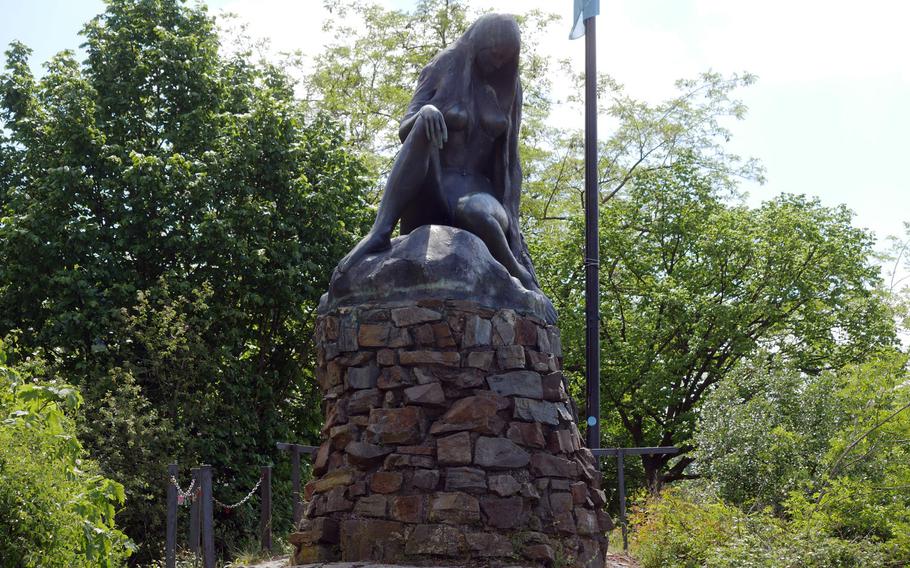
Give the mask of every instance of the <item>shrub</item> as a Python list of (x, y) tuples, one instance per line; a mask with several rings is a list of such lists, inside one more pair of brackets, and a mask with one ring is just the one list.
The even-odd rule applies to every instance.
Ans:
[(834, 568), (899, 566), (890, 553), (891, 547), (873, 539), (841, 539), (822, 532), (808, 530), (797, 524), (774, 516), (769, 509), (758, 511), (746, 511), (724, 502), (703, 488), (691, 485), (666, 489), (660, 495), (648, 498), (636, 506), (630, 518), (632, 529), (632, 551), (645, 568)]
[(72, 417), (81, 403), (81, 397), (75, 389), (65, 384), (32, 380), (15, 369), (6, 365), (6, 357), (0, 341), (0, 488), (0, 560), (4, 567), (107, 567), (119, 565), (132, 551), (132, 544), (114, 525), (115, 507), (124, 503), (124, 491), (121, 485), (98, 474), (95, 464), (84, 459), (84, 452), (75, 435), (75, 427)]

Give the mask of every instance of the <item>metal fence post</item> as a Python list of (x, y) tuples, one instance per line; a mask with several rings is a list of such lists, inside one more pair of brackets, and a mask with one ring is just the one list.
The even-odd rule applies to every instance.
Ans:
[(624, 449), (620, 448), (617, 451), (618, 488), (619, 492), (619, 504), (620, 510), (621, 528), (623, 540), (623, 547), (624, 551), (628, 551), (627, 521), (626, 523), (626, 491), (624, 475)]
[(190, 514), (189, 545), (191, 552), (198, 558), (200, 555), (200, 520), (201, 498), (199, 468), (192, 468), (191, 471), (194, 484)]
[(271, 471), (271, 466), (263, 466), (261, 469), (261, 510), (260, 525), (261, 547), (264, 550), (271, 551), (272, 547), (272, 533), (271, 529), (272, 519)]
[(175, 483), (178, 473), (178, 465), (175, 463), (168, 465), (167, 494), (166, 542), (166, 568), (175, 568), (176, 564), (176, 527), (177, 505), (177, 488)]
[(293, 512), (292, 516), (294, 529), (296, 530), (302, 517), (302, 505), (300, 495), (300, 449), (296, 445), (292, 450), (292, 492)]
[(200, 467), (201, 491), (202, 541), (203, 563), (204, 568), (215, 568), (215, 554), (213, 530), (213, 502), (212, 479), (212, 470), (210, 465), (204, 465)]

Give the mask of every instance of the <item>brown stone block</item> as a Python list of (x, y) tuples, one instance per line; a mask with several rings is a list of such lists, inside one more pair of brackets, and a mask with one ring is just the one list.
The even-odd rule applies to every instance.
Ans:
[(486, 532), (480, 532), (476, 533), (466, 533), (466, 537), (468, 548), (473, 556), (484, 557), (508, 557), (514, 555), (514, 550), (510, 539), (503, 535)]
[(349, 443), (356, 440), (359, 435), (359, 430), (354, 424), (345, 424), (331, 428), (329, 436), (333, 449), (340, 450), (344, 448)]
[(380, 471), (373, 474), (370, 479), (370, 489), (375, 493), (387, 494), (394, 493), (400, 490), (403, 480), (403, 476), (400, 472)]
[(404, 399), (407, 404), (437, 406), (445, 404), (446, 400), (442, 387), (439, 383), (434, 383), (415, 385), (404, 390)]
[(348, 460), (351, 464), (364, 469), (369, 468), (383, 460), (386, 456), (395, 450), (390, 447), (386, 447), (368, 443), (355, 441), (350, 443), (345, 446), (345, 450)]
[(388, 345), (391, 324), (372, 324), (364, 323), (360, 325), (357, 338), (358, 344), (362, 347), (384, 347)]
[(344, 371), (344, 367), (336, 361), (332, 361), (326, 364), (326, 370), (324, 378), (324, 383), (320, 383), (323, 390), (327, 390), (330, 388), (341, 384), (343, 379)]
[(525, 398), (515, 398), (513, 415), (516, 420), (548, 424), (554, 426), (559, 424), (559, 413), (557, 405), (562, 403), (555, 403)]
[(375, 363), (361, 367), (351, 367), (347, 369), (345, 380), (345, 385), (347, 389), (361, 390), (366, 389), (371, 389), (376, 387), (378, 378), (380, 373), (379, 368)]
[(553, 372), (542, 377), (543, 396), (544, 400), (557, 402), (567, 400), (567, 395), (564, 386), (564, 379), (561, 372)]
[(397, 365), (383, 368), (382, 369), (377, 380), (377, 388), (384, 390), (394, 389), (413, 384), (413, 379), (409, 370), (403, 367)]
[(437, 439), (437, 459), (440, 465), (466, 465), (471, 463), (472, 459), (472, 447), (470, 434), (467, 431)]
[(556, 559), (555, 552), (551, 546), (544, 544), (533, 544), (525, 547), (522, 551), (524, 557), (532, 561), (541, 563), (547, 566), (552, 566)]
[(507, 497), (515, 494), (519, 492), (521, 488), (521, 484), (511, 475), (507, 474), (502, 474), (498, 475), (489, 475), (487, 482), (490, 491), (501, 497)]
[(538, 326), (528, 318), (521, 317), (517, 319), (515, 326), (515, 343), (524, 346), (536, 346), (538, 342)]
[(555, 529), (559, 532), (565, 534), (576, 534), (577, 532), (575, 521), (575, 518), (569, 510), (568, 512), (557, 513), (553, 515), (552, 523)]
[(530, 464), (530, 468), (532, 475), (540, 477), (554, 477), (575, 478), (577, 475), (577, 466), (576, 462), (541, 452), (536, 452), (531, 457)]
[(426, 521), (426, 497), (421, 495), (408, 495), (402, 496), (391, 497), (389, 505), (389, 516), (394, 520), (401, 522), (414, 524)]
[(327, 441), (321, 445), (317, 451), (313, 466), (313, 471), (314, 475), (319, 476), (325, 472), (328, 465), (329, 458), (331, 451), (331, 443)]
[(344, 521), (341, 525), (341, 540), (342, 560), (347, 562), (366, 561), (382, 562), (387, 561), (394, 561), (400, 558), (404, 548), (405, 538), (405, 525), (392, 521), (377, 519), (352, 519)]
[(511, 422), (506, 433), (509, 439), (518, 444), (538, 448), (543, 448), (546, 444), (543, 431), (541, 424), (534, 422)]
[(409, 331), (405, 328), (391, 328), (387, 345), (391, 348), (401, 348), (413, 345), (413, 340)]
[(461, 342), (462, 348), (466, 348), (490, 345), (492, 341), (492, 326), (489, 320), (481, 318), (475, 315), (472, 315), (465, 318), (464, 329)]
[(357, 328), (356, 323), (348, 320), (341, 321), (337, 341), (338, 349), (342, 352), (350, 352), (357, 351), (359, 347), (357, 340)]
[(421, 408), (413, 406), (407, 406), (402, 408), (386, 409), (373, 408), (370, 413), (370, 422), (367, 429), (380, 444), (413, 444), (421, 441), (422, 436), (425, 426), (425, 415)]
[(525, 352), (523, 346), (513, 345), (510, 345), (497, 348), (497, 362), (501, 370), (522, 369), (525, 367)]
[(545, 353), (552, 353), (552, 346), (550, 340), (550, 334), (547, 328), (541, 327), (537, 327), (537, 347), (540, 352)]
[(493, 328), (493, 341), (494, 345), (506, 346), (514, 344), (515, 336), (515, 326), (517, 317), (514, 311), (510, 310), (501, 310), (494, 315), (491, 321)]
[(368, 413), (373, 409), (379, 408), (382, 404), (382, 393), (377, 389), (367, 389), (357, 391), (348, 399), (347, 412), (352, 415)]
[(361, 480), (362, 481), (357, 481), (349, 486), (348, 485), (347, 492), (347, 497), (352, 500), (367, 494), (367, 485), (365, 481)]
[(411, 468), (433, 469), (436, 465), (435, 459), (429, 456), (413, 455), (409, 455), (396, 453), (388, 456), (384, 463), (384, 469)]
[(550, 509), (555, 516), (563, 513), (569, 513), (572, 511), (574, 504), (572, 494), (567, 492), (553, 492), (549, 494), (549, 501)]
[(391, 310), (391, 318), (395, 325), (399, 327), (405, 327), (428, 322), (438, 321), (442, 318), (442, 314), (437, 311), (419, 307), (409, 306), (410, 307), (396, 308)]
[(397, 357), (396, 352), (392, 349), (380, 349), (376, 355), (378, 364), (384, 366), (390, 366), (395, 365), (397, 361)]
[(445, 491), (472, 490), (484, 490), (487, 488), (485, 471), (479, 469), (466, 467), (459, 467), (455, 468), (447, 468), (445, 471)]
[(375, 323), (388, 322), (390, 318), (389, 311), (388, 309), (369, 309), (361, 312), (359, 318), (361, 322), (368, 323)]
[(598, 534), (600, 531), (597, 515), (591, 510), (583, 508), (575, 508), (575, 515), (577, 523), (577, 532), (582, 535), (591, 535)]
[(375, 355), (374, 352), (367, 350), (362, 350), (343, 354), (337, 360), (338, 363), (345, 367), (361, 366), (373, 360)]
[(528, 465), (530, 458), (528, 453), (509, 439), (504, 438), (480, 437), (475, 444), (474, 463), (484, 468), (497, 469), (521, 468)]
[(472, 314), (475, 314), (488, 319), (495, 313), (495, 310), (485, 307), (478, 303), (468, 300), (459, 300), (452, 299), (444, 301), (446, 306), (455, 310)]
[(429, 517), (431, 521), (456, 524), (469, 524), (479, 522), (480, 518), (479, 501), (474, 497), (464, 492), (452, 492), (450, 493), (439, 493), (430, 497), (429, 512)]
[(338, 340), (339, 328), (339, 323), (338, 318), (331, 316), (325, 316), (322, 320), (322, 332), (326, 340), (333, 341)]
[(311, 545), (320, 543), (335, 544), (339, 543), (339, 528), (338, 524), (335, 520), (328, 517), (322, 517), (313, 519), (305, 519), (301, 524), (302, 531), (292, 533), (289, 537), (290, 543), (294, 545)]
[(417, 351), (400, 351), (399, 358), (402, 365), (431, 365), (433, 364), (454, 367), (460, 366), (460, 353), (453, 351), (415, 350)]
[(432, 326), (428, 324), (424, 324), (411, 329), (415, 342), (419, 345), (427, 347), (435, 346), (436, 342), (435, 334), (434, 334)]
[(451, 329), (447, 322), (444, 321), (432, 324), (432, 327), (435, 338), (435, 343), (437, 347), (444, 348), (454, 347), (457, 345)]
[(325, 493), (325, 512), (328, 513), (336, 512), (351, 511), (354, 505), (352, 501), (348, 500), (345, 496), (345, 487), (337, 487)]
[(329, 472), (319, 479), (308, 482), (307, 487), (311, 487), (310, 491), (313, 493), (325, 493), (337, 487), (350, 485), (354, 480), (354, 474), (352, 470), (340, 469)]
[(495, 355), (495, 352), (491, 350), (485, 351), (474, 351), (467, 354), (466, 366), (483, 370), (488, 371), (492, 368)]
[(588, 502), (588, 485), (583, 481), (578, 481), (573, 483), (571, 488), (572, 496), (572, 502), (578, 505), (583, 505)]
[(436, 452), (436, 448), (431, 445), (408, 445), (406, 446), (398, 446), (396, 452), (402, 454), (421, 456), (435, 456)]
[(408, 538), (405, 548), (405, 553), (409, 555), (426, 555), (455, 557), (464, 554), (467, 550), (467, 544), (464, 533), (455, 527), (437, 524), (420, 524), (415, 527)]
[(439, 483), (440, 473), (438, 470), (426, 469), (420, 469), (422, 470), (417, 470), (412, 473), (411, 484), (415, 489), (426, 491), (432, 491), (436, 489)]
[(388, 498), (384, 495), (377, 495), (373, 495), (365, 496), (358, 499), (354, 507), (354, 514), (362, 516), (383, 518), (387, 515), (388, 503)]
[(562, 430), (555, 430), (550, 433), (548, 444), (548, 449), (553, 453), (562, 453), (564, 454), (573, 453), (578, 449), (575, 445), (571, 433), (570, 429), (564, 429)]
[(487, 525), (501, 529), (514, 529), (523, 526), (528, 520), (529, 508), (521, 496), (502, 497), (486, 496), (482, 498), (480, 503), (483, 516)]
[(432, 425), (430, 432), (434, 434), (467, 430), (489, 434), (498, 434), (504, 427), (504, 422), (497, 416), (498, 402), (490, 397), (478, 396), (472, 396), (457, 400), (447, 412)]
[(490, 390), (501, 396), (517, 396), (538, 399), (543, 398), (542, 380), (541, 375), (537, 372), (525, 370), (518, 370), (490, 376), (486, 379), (489, 386)]

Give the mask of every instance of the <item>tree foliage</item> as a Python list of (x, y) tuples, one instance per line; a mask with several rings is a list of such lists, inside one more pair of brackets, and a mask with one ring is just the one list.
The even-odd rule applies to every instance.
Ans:
[[(870, 261), (872, 238), (850, 224), (851, 214), (844, 208), (829, 208), (802, 196), (782, 196), (755, 209), (728, 203), (695, 161), (682, 158), (669, 167), (634, 175), (622, 193), (604, 204), (601, 217), (602, 392), (608, 423), (606, 434), (615, 440), (637, 446), (676, 445), (691, 448), (691, 437), (701, 400), (744, 359), (762, 349), (773, 349), (801, 370), (814, 373), (862, 359), (872, 346), (890, 343), (894, 334), (888, 311), (873, 290), (878, 282), (877, 267)], [(544, 278), (564, 316), (563, 329), (568, 335), (567, 369), (579, 375), (583, 369), (582, 334), (583, 270), (576, 253), (582, 245), (582, 231), (577, 222), (570, 230), (573, 236), (546, 257), (550, 275)], [(692, 457), (687, 455), (659, 474), (669, 457), (644, 458), (650, 484), (682, 476)]]
[(19, 368), (9, 366), (4, 345), (0, 341), (0, 560), (3, 566), (40, 567), (116, 567), (133, 551), (133, 545), (114, 525), (115, 510), (124, 503), (123, 485), (99, 475), (97, 465), (86, 459), (86, 454), (76, 435), (74, 417), (83, 401), (79, 391), (63, 382), (42, 380), (32, 374), (41, 372), (41, 362), (30, 361)]
[[(294, 94), (295, 83), (276, 65), (253, 59), (250, 49), (222, 57), (214, 24), (203, 8), (191, 8), (176, 0), (110, 0), (105, 11), (83, 28), (87, 58), (81, 65), (69, 51), (55, 56), (39, 80), (28, 69), (29, 48), (17, 43), (7, 51), (6, 71), (0, 78), (0, 114), (5, 138), (0, 143), (0, 216), (0, 335), (13, 335), (24, 352), (43, 351), (50, 373), (59, 373), (81, 386), (90, 418), (82, 423), (83, 438), (105, 473), (126, 485), (127, 507), (117, 518), (142, 546), (141, 559), (155, 555), (163, 525), (162, 471), (174, 457), (184, 466), (213, 463), (226, 502), (253, 486), (261, 463), (280, 463), (273, 442), (283, 439), (307, 440), (320, 418), (312, 367), (314, 352), (310, 339), (316, 304), (338, 259), (366, 226), (364, 166), (346, 149), (341, 129), (321, 114), (309, 114)], [(228, 532), (254, 520), (241, 515), (227, 521)]]

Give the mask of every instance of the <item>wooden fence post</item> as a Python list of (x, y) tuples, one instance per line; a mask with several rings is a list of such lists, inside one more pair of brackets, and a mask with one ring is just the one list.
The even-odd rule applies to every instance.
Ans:
[(292, 450), (292, 492), (293, 512), (292, 516), (294, 529), (296, 531), (302, 517), (302, 504), (300, 494), (300, 447), (294, 446)]
[(178, 465), (175, 463), (168, 465), (167, 492), (166, 542), (166, 568), (175, 568), (176, 564), (176, 527), (177, 505), (177, 488), (175, 483), (178, 473)]
[(202, 526), (202, 541), (203, 563), (204, 568), (215, 568), (215, 555), (213, 529), (213, 504), (212, 471), (211, 466), (207, 465), (202, 465), (199, 472), (201, 480), (202, 500), (201, 506)]
[(190, 513), (189, 546), (191, 550), (198, 560), (200, 553), (200, 520), (201, 498), (199, 468), (192, 468), (191, 471), (194, 484), (193, 494)]
[(271, 466), (263, 466), (261, 469), (261, 512), (260, 525), (261, 547), (264, 550), (271, 551), (272, 547), (272, 533), (271, 529), (272, 521), (271, 469)]

